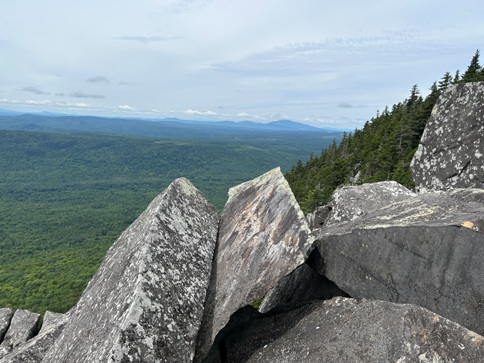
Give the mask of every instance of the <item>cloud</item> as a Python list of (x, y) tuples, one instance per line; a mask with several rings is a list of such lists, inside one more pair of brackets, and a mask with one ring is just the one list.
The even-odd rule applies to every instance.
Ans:
[(82, 98), (101, 99), (106, 98), (102, 95), (94, 94), (88, 94), (78, 91), (67, 94), (69, 97)]
[(340, 103), (336, 105), (338, 106), (336, 107), (341, 108), (365, 108), (368, 106), (362, 105), (354, 105), (349, 103), (343, 102)]
[(35, 87), (29, 86), (30, 87), (25, 87), (20, 90), (20, 91), (32, 93), (38, 95), (48, 95), (49, 93), (43, 91)]
[(217, 113), (212, 111), (202, 111), (189, 109), (181, 112), (184, 114), (191, 115), (209, 116), (213, 116), (217, 115)]
[(136, 109), (135, 108), (128, 105), (119, 105), (117, 108), (117, 109), (125, 111), (136, 111)]
[(180, 39), (180, 37), (174, 37), (154, 36), (122, 36), (114, 38), (118, 40), (132, 41), (139, 42), (144, 44), (156, 42), (160, 42), (173, 40)]
[(91, 77), (86, 80), (86, 82), (91, 83), (108, 83), (109, 85), (110, 81), (107, 78), (103, 76), (97, 75), (98, 76)]

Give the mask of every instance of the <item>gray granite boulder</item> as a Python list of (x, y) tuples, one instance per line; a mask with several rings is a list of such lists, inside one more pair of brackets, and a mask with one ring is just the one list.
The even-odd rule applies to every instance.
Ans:
[(382, 301), (359, 300), (344, 298), (335, 298), (331, 300), (312, 302), (288, 312), (267, 315), (251, 323), (247, 328), (233, 332), (224, 341), (225, 362), (283, 363), (318, 362), (359, 363), (390, 362), (400, 363), (409, 362), (453, 362), (482, 363), (484, 355), (484, 337), (473, 332), (426, 309), (408, 304), (398, 304)]
[(12, 309), (8, 308), (3, 308), (1, 309), (0, 310), (0, 343), (2, 342), (7, 331), (10, 325), (11, 320), (13, 316), (14, 312)]
[(445, 91), (439, 98), (428, 121), (417, 150), (411, 164), (411, 171), (418, 191), (423, 192), (430, 190), (447, 190), (451, 188), (463, 188), (467, 187), (478, 188), (484, 188), (484, 82), (474, 82), (457, 85)]
[(68, 314), (59, 314), (50, 312), (46, 312), (40, 332), (35, 336), (24, 343), (20, 345), (0, 360), (0, 363), (41, 363), (47, 352), (51, 348), (63, 329), (68, 318)]
[(261, 298), (277, 284), (279, 280), (304, 262), (313, 243), (312, 235), (306, 220), (288, 184), (278, 167), (257, 178), (229, 189), (229, 197), (222, 213), (219, 229), (218, 244), (202, 331), (199, 337), (197, 359), (203, 358), (208, 352), (216, 335), (228, 322), (231, 315), (239, 309)]
[(108, 252), (100, 267), (82, 295), (77, 305), (71, 310), (69, 319), (63, 331), (44, 359), (44, 363), (105, 362), (190, 362), (194, 355), (196, 338), (202, 316), (217, 234), (218, 216), (215, 209), (188, 180), (182, 178), (176, 180), (162, 193), (156, 197), (134, 223), (124, 231)]
[(12, 318), (8, 329), (0, 346), (0, 359), (2, 358), (14, 349), (24, 343), (38, 333), (40, 315), (26, 310), (18, 309), (15, 312)]
[[(417, 304), (448, 318), (480, 334), (484, 334), (484, 252), (484, 233), (469, 227), (478, 225), (484, 217), (484, 189), (456, 189), (449, 192), (428, 193), (395, 200), (388, 199), (386, 206), (364, 213), (358, 218), (343, 218), (343, 223), (331, 223), (319, 229), (314, 230), (317, 240), (316, 244), (322, 260), (319, 271), (352, 297), (367, 298)], [(346, 203), (345, 197), (340, 196), (339, 203)]]

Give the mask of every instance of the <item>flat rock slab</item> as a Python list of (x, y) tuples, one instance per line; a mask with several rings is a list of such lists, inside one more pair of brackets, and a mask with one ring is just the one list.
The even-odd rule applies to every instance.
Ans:
[(416, 184), (416, 189), (420, 192), (425, 192), (429, 190), (447, 190), (451, 188), (484, 188), (484, 82), (473, 82), (457, 85), (445, 91), (439, 98), (428, 121), (417, 150), (410, 166), (412, 174)]
[(282, 278), (304, 262), (312, 245), (313, 238), (306, 220), (288, 184), (278, 167), (257, 178), (229, 189), (229, 197), (221, 216), (218, 244), (212, 279), (202, 333), (199, 338), (199, 358), (203, 358), (207, 353), (216, 335), (226, 324), (235, 311), (263, 297)]
[(357, 300), (345, 298), (336, 298), (331, 300), (312, 302), (292, 311), (275, 315), (270, 315), (254, 322), (245, 330), (234, 333), (225, 340), (226, 354), (226, 362), (269, 363), (277, 362), (292, 363), (309, 362), (369, 363), (380, 362), (457, 362), (476, 363), (484, 361), (484, 338), (461, 326), (423, 308), (407, 304), (397, 304), (381, 301)]
[(0, 363), (40, 363), (43, 359), (48, 351), (52, 346), (62, 331), (68, 318), (68, 314), (59, 314), (48, 312), (46, 312), (41, 330), (40, 330), (39, 334), (30, 339), (26, 342), (20, 345), (0, 360)]
[(11, 320), (10, 325), (4, 337), (3, 341), (0, 345), (0, 358), (2, 358), (15, 348), (26, 342), (26, 341), (34, 336), (38, 331), (38, 327), (40, 315), (26, 310), (17, 309), (15, 312)]
[[(484, 189), (456, 189), (449, 192), (427, 193), (394, 202), (389, 201), (386, 207), (361, 214), (360, 218), (330, 225), (314, 231), (317, 239), (316, 245), (322, 258), (320, 273), (354, 298), (368, 298), (421, 305), (478, 333), (484, 334), (484, 252), (484, 234), (475, 228), (484, 217)], [(343, 197), (339, 202), (346, 203)]]
[(218, 216), (214, 208), (188, 180), (182, 178), (174, 181), (164, 192), (157, 196), (139, 217), (118, 239), (109, 250), (99, 269), (84, 292), (79, 302), (72, 310), (67, 325), (42, 362), (49, 363), (94, 362), (191, 362), (194, 356), (196, 336), (203, 314), (203, 309), (217, 235)]

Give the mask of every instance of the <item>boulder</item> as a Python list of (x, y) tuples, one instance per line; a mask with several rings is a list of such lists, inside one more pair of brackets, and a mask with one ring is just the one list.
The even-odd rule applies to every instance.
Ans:
[(420, 192), (425, 192), (431, 190), (447, 190), (451, 188), (484, 188), (484, 182), (484, 129), (484, 105), (482, 101), (484, 97), (484, 82), (475, 82), (471, 83), (459, 84), (445, 91), (439, 98), (428, 121), (417, 150), (411, 163), (411, 172), (416, 184), (416, 189)]
[(202, 328), (198, 343), (197, 359), (203, 358), (208, 352), (217, 333), (227, 324), (231, 315), (239, 309), (260, 299), (277, 284), (279, 280), (304, 262), (313, 243), (312, 235), (306, 220), (288, 184), (278, 167), (257, 178), (229, 189), (229, 197), (221, 216), (217, 249)]
[(15, 348), (26, 342), (26, 341), (34, 336), (38, 331), (38, 327), (40, 315), (26, 310), (20, 309), (16, 310), (11, 319), (10, 325), (0, 346), (0, 359), (2, 358)]
[(201, 322), (217, 234), (218, 216), (215, 209), (188, 180), (181, 178), (176, 180), (162, 193), (156, 197), (132, 225), (126, 229), (112, 246), (75, 307), (71, 310), (69, 320), (55, 344), (42, 360), (46, 363), (101, 362), (189, 362), (193, 360), (197, 333)]
[(224, 340), (224, 361), (240, 363), (244, 362), (271, 363), (275, 362), (294, 363), (306, 362), (311, 363), (321, 362), (358, 363), (391, 362), (457, 362), (476, 363), (484, 361), (484, 338), (469, 330), (424, 308), (408, 304), (398, 304), (382, 301), (358, 300), (339, 297), (331, 300), (310, 302), (288, 312), (266, 315), (260, 319), (252, 321), (250, 325), (242, 330), (235, 331)]
[[(456, 189), (449, 192), (430, 193), (386, 200), (387, 206), (361, 213), (360, 218), (342, 217), (340, 223), (332, 222), (314, 231), (317, 239), (316, 245), (321, 256), (320, 272), (353, 298), (367, 298), (420, 305), (483, 335), (484, 333), (484, 233), (469, 227), (477, 225), (484, 217), (484, 189)], [(338, 203), (345, 205), (349, 202), (343, 192), (339, 197)], [(365, 195), (355, 202), (353, 191), (350, 196), (357, 205), (364, 205)], [(374, 188), (378, 189), (380, 185), (375, 183)]]
[(1, 309), (0, 310), (0, 343), (2, 342), (8, 329), (10, 325), (11, 320), (13, 316), (14, 312), (12, 309), (8, 308), (3, 308)]
[(47, 352), (51, 348), (55, 341), (62, 331), (68, 318), (68, 314), (59, 314), (50, 312), (46, 312), (40, 332), (35, 336), (24, 343), (20, 345), (0, 360), (0, 363), (41, 363)]

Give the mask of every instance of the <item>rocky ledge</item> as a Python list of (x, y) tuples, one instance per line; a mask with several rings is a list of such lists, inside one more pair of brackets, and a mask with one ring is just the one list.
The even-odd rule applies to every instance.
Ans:
[[(484, 362), (484, 190), (480, 181), (483, 168), (479, 155), (484, 153), (481, 133), (473, 134), (484, 126), (482, 108), (483, 84), (458, 85), (444, 93), (436, 107), (411, 167), (420, 193), (415, 193), (392, 181), (342, 188), (336, 191), (331, 202), (305, 219), (280, 170), (276, 169), (231, 189), (228, 201), (220, 216), (198, 190), (185, 179), (177, 179), (159, 195), (113, 245), (76, 306), (64, 315), (46, 314), (39, 330), (39, 316), (22, 310), (0, 309), (0, 362), (56, 363), (93, 362), (185, 362)], [(458, 135), (466, 145), (465, 154), (471, 155), (470, 163), (462, 159), (461, 147), (441, 148), (435, 145), (443, 135)], [(439, 154), (458, 172), (453, 176), (437, 167)]]

